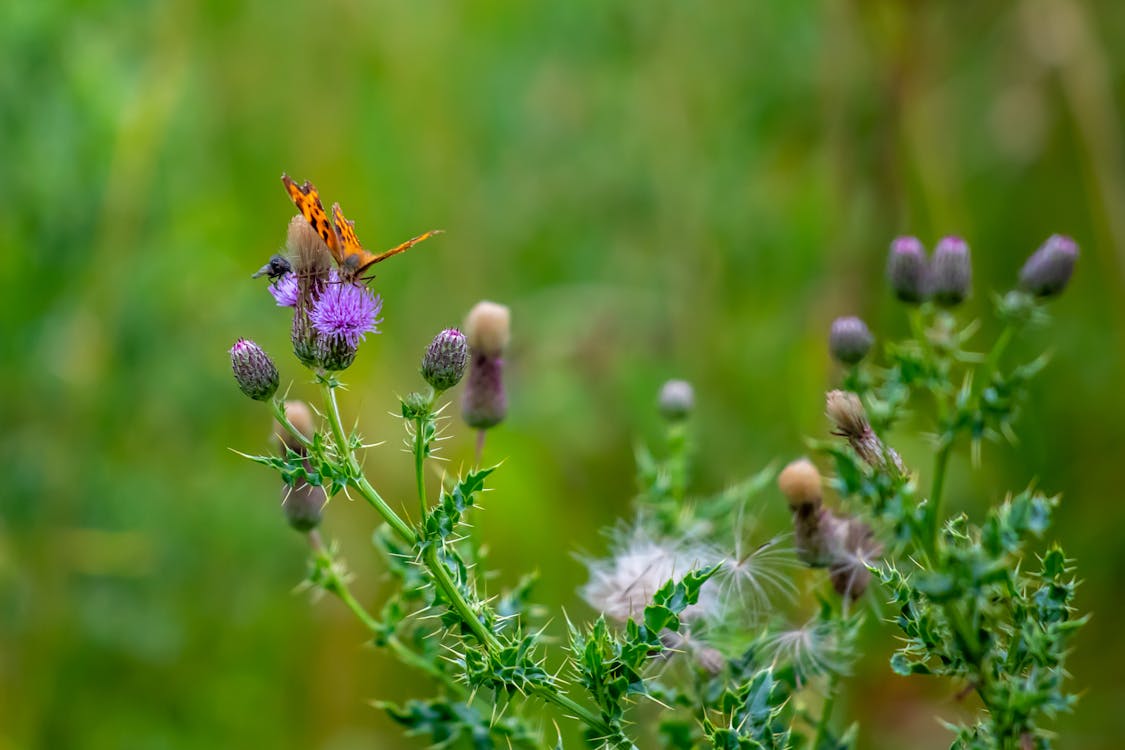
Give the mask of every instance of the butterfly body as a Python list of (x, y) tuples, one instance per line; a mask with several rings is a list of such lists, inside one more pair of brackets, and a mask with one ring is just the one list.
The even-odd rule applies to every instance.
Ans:
[(341, 276), (352, 280), (359, 279), (364, 272), (373, 265), (401, 252), (442, 231), (435, 230), (424, 233), (382, 253), (371, 253), (363, 247), (354, 231), (354, 222), (346, 218), (337, 202), (333, 207), (333, 218), (330, 222), (314, 184), (307, 180), (299, 186), (286, 174), (282, 174), (282, 182), (295, 205), (310, 225), (324, 241), (340, 269)]

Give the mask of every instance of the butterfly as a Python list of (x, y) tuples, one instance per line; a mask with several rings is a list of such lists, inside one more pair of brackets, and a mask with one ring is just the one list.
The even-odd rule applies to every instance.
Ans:
[(316, 187), (306, 180), (303, 185), (298, 185), (286, 174), (282, 174), (282, 181), (289, 195), (300, 212), (326, 244), (339, 267), (342, 278), (355, 279), (371, 266), (400, 253), (439, 233), (443, 230), (432, 230), (411, 239), (393, 248), (377, 254), (369, 252), (360, 243), (354, 231), (354, 222), (345, 217), (338, 203), (333, 205), (333, 221), (330, 222), (321, 202)]

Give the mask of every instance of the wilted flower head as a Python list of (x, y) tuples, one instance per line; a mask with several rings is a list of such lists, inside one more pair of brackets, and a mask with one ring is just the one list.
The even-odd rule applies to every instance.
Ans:
[(972, 273), (969, 246), (962, 238), (949, 236), (941, 239), (936, 246), (931, 263), (930, 279), (932, 296), (940, 305), (954, 306), (962, 302), (969, 294), (971, 289)]
[(682, 421), (689, 416), (694, 407), (694, 390), (690, 383), (684, 380), (673, 379), (665, 382), (661, 389), (658, 401), (659, 413), (668, 421)]
[(481, 430), (493, 427), (503, 421), (507, 412), (507, 398), (504, 383), (504, 361), (502, 356), (510, 341), (510, 312), (508, 307), (494, 302), (483, 301), (476, 304), (467, 315), (465, 323), (465, 333), (471, 352), (469, 372), (466, 382), (462, 402), (462, 417), (469, 426)]
[(835, 544), (829, 569), (830, 578), (837, 593), (849, 600), (854, 600), (863, 595), (869, 585), (871, 574), (867, 566), (883, 553), (882, 547), (869, 526), (857, 518), (838, 519), (839, 526), (834, 536)]
[(851, 316), (836, 318), (831, 325), (829, 340), (829, 349), (832, 356), (838, 361), (844, 364), (851, 365), (857, 364), (866, 356), (874, 342), (874, 338), (866, 324), (858, 317)]
[(1060, 294), (1066, 287), (1072, 274), (1079, 253), (1077, 243), (1069, 237), (1061, 235), (1052, 235), (1044, 243), (1026, 262), (1020, 271), (1019, 284), (1022, 289), (1039, 297), (1051, 297)]
[(510, 311), (507, 306), (489, 301), (481, 301), (474, 306), (467, 315), (464, 328), (468, 343), (474, 354), (479, 353), (492, 357), (500, 357), (508, 346), (510, 339)]
[(469, 358), (468, 344), (465, 335), (455, 327), (443, 331), (436, 336), (426, 350), (421, 366), (421, 374), (429, 385), (439, 392), (447, 390), (455, 386), (463, 377)]
[(279, 386), (279, 373), (273, 361), (260, 346), (250, 340), (240, 338), (230, 350), (232, 369), (237, 383), (244, 394), (256, 400), (266, 401), (273, 396)]
[(806, 507), (820, 507), (822, 495), (821, 476), (815, 465), (808, 458), (802, 458), (789, 463), (778, 476), (777, 482), (780, 490), (787, 497), (791, 509)]
[(269, 293), (275, 298), (278, 306), (289, 307), (295, 307), (299, 297), (299, 284), (296, 274), (289, 272), (278, 278), (278, 280), (268, 286)]
[(928, 295), (928, 266), (925, 251), (921, 243), (917, 238), (909, 236), (901, 236), (892, 241), (887, 264), (887, 275), (888, 281), (897, 298), (902, 301), (914, 304), (924, 301)]
[(846, 438), (859, 457), (873, 468), (896, 471), (900, 474), (905, 473), (905, 468), (896, 452), (881, 441), (872, 429), (860, 398), (854, 393), (838, 390), (833, 390), (826, 395), (826, 414), (835, 427), (834, 434)]
[(286, 246), (293, 268), (300, 279), (321, 280), (326, 279), (332, 266), (331, 252), (324, 241), (303, 215), (297, 214), (290, 221), (287, 232)]
[[(651, 603), (656, 592), (670, 580), (680, 580), (690, 571), (708, 567), (712, 559), (707, 550), (696, 546), (679, 544), (667, 539), (655, 539), (638, 530), (618, 542), (612, 559), (587, 561), (591, 580), (580, 590), (583, 597), (594, 609), (621, 623), (630, 618), (638, 622), (643, 618), (644, 610)], [(681, 618), (688, 622), (697, 619), (720, 606), (713, 579), (703, 583), (697, 603), (689, 606), (682, 612)]]

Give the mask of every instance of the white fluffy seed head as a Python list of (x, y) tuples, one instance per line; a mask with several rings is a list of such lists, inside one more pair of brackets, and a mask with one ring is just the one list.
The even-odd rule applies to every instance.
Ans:
[[(623, 622), (629, 619), (640, 620), (643, 616), (645, 607), (652, 603), (654, 594), (670, 580), (679, 580), (691, 571), (706, 567), (711, 564), (710, 556), (704, 549), (691, 545), (680, 545), (668, 540), (655, 540), (638, 531), (618, 544), (613, 557), (602, 560), (587, 561), (591, 580), (581, 589), (581, 595), (594, 608), (613, 620)], [(701, 589), (698, 602), (687, 607), (681, 614), (682, 619), (689, 622), (698, 619), (719, 607), (719, 599), (713, 581), (707, 581)]]

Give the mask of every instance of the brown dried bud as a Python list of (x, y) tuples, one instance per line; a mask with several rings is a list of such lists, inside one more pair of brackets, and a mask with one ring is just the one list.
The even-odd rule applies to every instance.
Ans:
[(493, 358), (500, 357), (506, 349), (510, 340), (510, 311), (507, 306), (489, 301), (481, 301), (471, 309), (465, 320), (464, 333), (473, 352), (482, 354)]
[(779, 488), (789, 501), (789, 505), (792, 510), (807, 506), (819, 507), (822, 499), (821, 476), (815, 465), (806, 458), (801, 458), (788, 464), (778, 476), (777, 482)]
[(872, 574), (866, 565), (883, 553), (883, 549), (869, 525), (856, 518), (841, 519), (841, 533), (836, 537), (837, 544), (829, 570), (830, 578), (837, 593), (851, 600), (859, 598), (867, 590)]
[(856, 394), (838, 390), (827, 393), (826, 404), (826, 414), (836, 428), (833, 434), (846, 438), (855, 452), (865, 463), (878, 470), (894, 471), (900, 474), (905, 474), (905, 467), (897, 453), (892, 449), (884, 445), (871, 428), (861, 401)]

